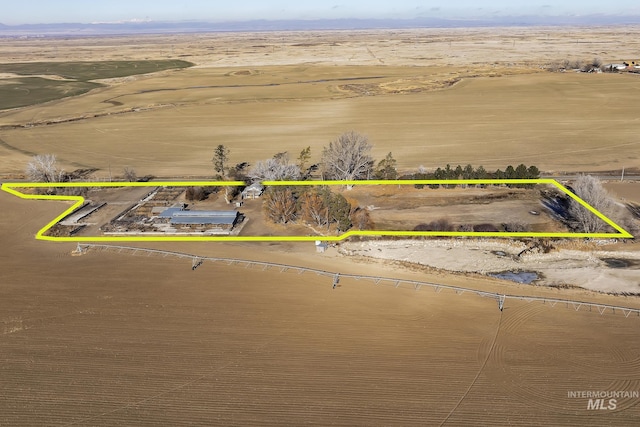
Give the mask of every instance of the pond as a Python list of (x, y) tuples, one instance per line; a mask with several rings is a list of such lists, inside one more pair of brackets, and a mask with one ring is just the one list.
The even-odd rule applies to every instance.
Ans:
[(497, 278), (511, 281), (524, 284), (530, 284), (537, 280), (541, 278), (539, 273), (534, 271), (503, 271), (505, 272), (493, 273), (489, 273), (489, 277), (490, 276)]
[(608, 268), (614, 268), (618, 268), (616, 269), (634, 267), (638, 265), (638, 261), (630, 259), (608, 258), (603, 258), (602, 261), (604, 261)]

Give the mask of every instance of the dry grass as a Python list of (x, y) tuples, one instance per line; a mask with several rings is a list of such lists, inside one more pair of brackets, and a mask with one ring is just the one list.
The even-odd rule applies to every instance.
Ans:
[(451, 223), (456, 231), (458, 226), (490, 223), (501, 229), (501, 224), (516, 223), (526, 224), (529, 230), (539, 232), (551, 232), (562, 226), (546, 215), (531, 215), (529, 211), (542, 211), (539, 188), (515, 189), (490, 187), (485, 189), (473, 188), (439, 189), (416, 189), (412, 186), (389, 186), (377, 187), (365, 186), (357, 186), (352, 190), (343, 192), (344, 196), (349, 198), (356, 205), (368, 208), (376, 230), (414, 230), (416, 226), (444, 219)]

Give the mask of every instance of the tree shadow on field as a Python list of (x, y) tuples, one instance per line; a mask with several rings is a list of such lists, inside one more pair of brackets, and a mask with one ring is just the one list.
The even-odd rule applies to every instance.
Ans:
[(547, 195), (543, 195), (541, 202), (543, 206), (547, 209), (550, 215), (556, 220), (566, 223), (570, 218), (569, 209), (570, 205), (570, 201), (569, 197), (564, 197), (560, 195), (556, 194), (551, 194)]

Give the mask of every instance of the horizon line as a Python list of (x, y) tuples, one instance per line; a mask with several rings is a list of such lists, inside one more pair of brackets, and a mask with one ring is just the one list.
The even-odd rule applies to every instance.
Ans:
[(174, 21), (166, 20), (131, 19), (114, 21), (70, 22), (39, 22), (10, 24), (0, 23), (0, 35), (107, 35), (113, 34), (203, 32), (240, 32), (317, 31), (416, 29), (439, 29), (531, 27), (587, 27), (608, 25), (617, 26), (640, 25), (640, 14), (631, 15), (594, 13), (582, 15), (574, 14), (544, 15), (503, 15), (483, 17), (453, 17), (445, 18), (433, 16), (421, 16), (402, 18), (390, 18), (378, 17), (366, 18), (352, 17), (330, 18), (252, 19), (205, 20), (191, 19)]

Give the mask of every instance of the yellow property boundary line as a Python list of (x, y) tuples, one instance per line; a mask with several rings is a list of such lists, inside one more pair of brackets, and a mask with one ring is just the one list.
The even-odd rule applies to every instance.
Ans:
[(545, 184), (554, 186), (573, 199), (617, 231), (617, 233), (570, 233), (538, 232), (455, 232), (433, 231), (366, 231), (352, 230), (338, 236), (134, 236), (59, 237), (47, 236), (44, 234), (52, 227), (83, 204), (85, 199), (79, 196), (40, 195), (24, 194), (15, 188), (57, 188), (70, 187), (74, 188), (91, 187), (159, 187), (163, 186), (178, 187), (201, 186), (243, 186), (247, 184), (239, 181), (137, 182), (36, 183), (2, 183), (1, 190), (24, 199), (71, 201), (75, 203), (37, 232), (36, 239), (49, 241), (68, 242), (111, 242), (162, 241), (253, 241), (262, 242), (285, 241), (340, 241), (352, 236), (437, 237), (508, 237), (517, 238), (532, 237), (555, 238), (634, 238), (631, 234), (580, 198), (554, 179), (494, 179), (472, 180), (381, 180), (359, 181), (266, 181), (261, 184), (268, 186), (317, 186), (372, 185), (459, 184)]

